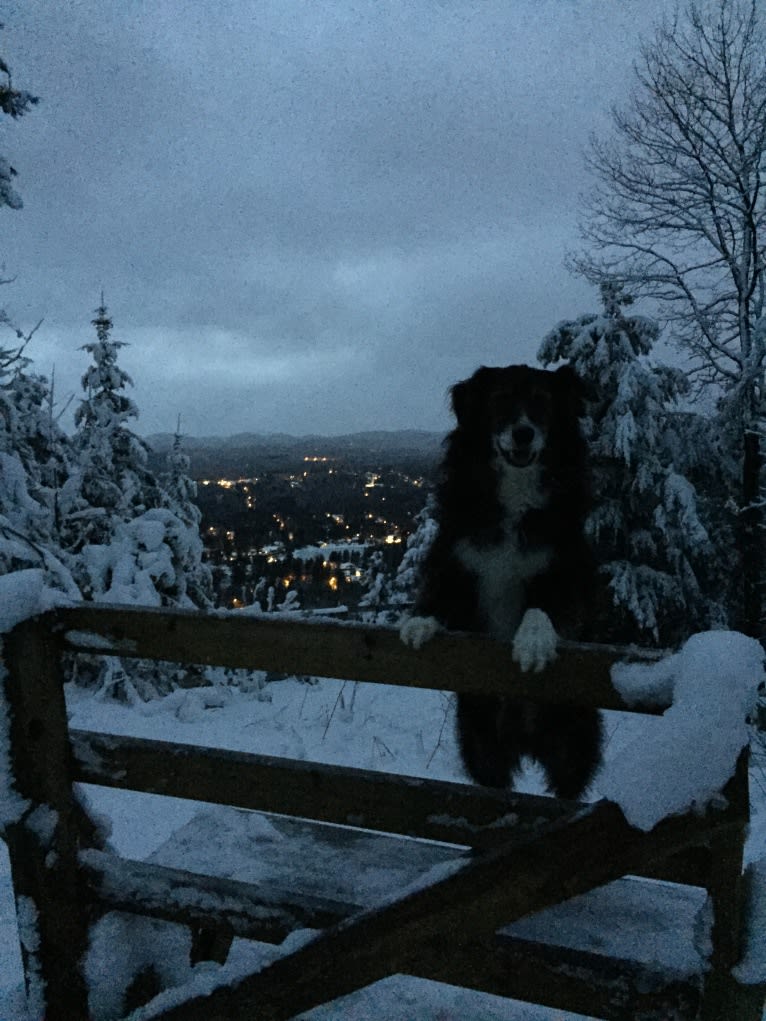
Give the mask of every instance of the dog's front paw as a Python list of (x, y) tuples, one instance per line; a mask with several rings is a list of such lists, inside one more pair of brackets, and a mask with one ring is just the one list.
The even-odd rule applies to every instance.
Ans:
[(531, 669), (539, 673), (556, 658), (556, 653), (558, 638), (548, 615), (540, 609), (532, 608), (527, 610), (514, 636), (512, 657), (525, 673)]
[(413, 616), (408, 618), (401, 624), (399, 633), (401, 641), (417, 651), (426, 643), (431, 640), (440, 629), (439, 622), (433, 617)]

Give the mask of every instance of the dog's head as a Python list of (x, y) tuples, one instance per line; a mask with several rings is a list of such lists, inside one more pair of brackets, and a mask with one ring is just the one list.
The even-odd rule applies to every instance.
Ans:
[(504, 464), (514, 467), (527, 467), (540, 459), (552, 434), (564, 428), (577, 429), (576, 419), (584, 413), (584, 385), (572, 368), (565, 366), (555, 371), (536, 369), (523, 365), (514, 365), (502, 368), (481, 367), (470, 378), (455, 385), (451, 391), (452, 406), (459, 428), (468, 434), (482, 436), (490, 442), (494, 452)]

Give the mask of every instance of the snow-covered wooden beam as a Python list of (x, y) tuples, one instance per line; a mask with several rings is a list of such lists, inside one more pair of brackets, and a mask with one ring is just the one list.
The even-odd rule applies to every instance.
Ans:
[[(558, 819), (572, 811), (573, 804), (546, 797), (463, 784), (242, 752), (92, 732), (72, 730), (75, 781), (227, 805), (238, 808), (289, 815), (321, 822), (355, 826), (401, 835), (462, 845), (481, 850), (498, 846), (513, 836), (538, 832), (541, 823)], [(709, 871), (709, 855), (705, 847), (689, 847), (667, 860), (648, 864), (639, 872), (650, 877), (706, 885)], [(730, 813), (718, 812), (717, 823), (721, 827)]]
[(566, 701), (576, 679), (576, 703), (626, 711), (662, 712), (670, 702), (661, 698), (641, 705), (629, 704), (614, 689), (611, 679), (611, 665), (618, 659), (658, 660), (660, 653), (630, 648), (561, 642), (557, 660), (542, 673), (525, 673), (512, 661), (508, 646), (487, 637), (470, 634), (440, 633), (418, 652), (402, 644), (395, 629), (301, 619), (300, 614), (252, 616), (191, 611), (168, 611), (101, 604), (61, 609), (45, 616), (71, 650), (187, 663), (257, 669), (471, 693), (496, 693), (513, 687), (514, 694), (529, 700), (544, 702)]
[(362, 906), (280, 887), (272, 883), (256, 884), (192, 873), (179, 869), (120, 858), (113, 854), (94, 849), (84, 849), (79, 858), (87, 888), (101, 909), (131, 912), (185, 924), (193, 928), (209, 926), (214, 919), (216, 928), (232, 935), (280, 944), (293, 930), (307, 928), (325, 928), (359, 911)]
[(428, 886), (404, 894), (400, 899), (340, 923), (257, 974), (156, 1014), (163, 1021), (217, 1021), (237, 1017), (257, 1017), (259, 1021), (285, 1021), (295, 1015), (394, 973), (425, 974), (437, 967), (446, 972), (452, 959), (470, 957), (500, 926), (631, 872), (642, 862), (664, 856), (697, 836), (688, 817), (664, 820), (649, 834), (630, 827), (617, 805), (601, 802), (544, 826), (537, 834), (483, 853)]

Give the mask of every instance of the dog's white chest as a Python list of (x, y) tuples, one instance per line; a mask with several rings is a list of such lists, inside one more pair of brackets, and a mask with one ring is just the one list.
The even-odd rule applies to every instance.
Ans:
[(498, 474), (498, 499), (503, 509), (506, 521), (513, 528), (527, 511), (545, 506), (548, 497), (541, 483), (539, 462), (523, 468), (507, 466), (499, 458), (497, 462)]
[(502, 640), (510, 641), (519, 625), (524, 609), (524, 586), (526, 581), (544, 571), (550, 564), (552, 551), (546, 547), (529, 550), (521, 549), (515, 530), (498, 543), (485, 546), (477, 546), (469, 540), (461, 540), (454, 550), (461, 565), (475, 575), (477, 581), (480, 612), (489, 633)]

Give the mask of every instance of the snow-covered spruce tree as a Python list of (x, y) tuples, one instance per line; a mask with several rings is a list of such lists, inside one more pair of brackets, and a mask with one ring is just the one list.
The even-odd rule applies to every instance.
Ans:
[(695, 460), (703, 460), (706, 435), (697, 416), (685, 415), (678, 410), (678, 400), (687, 390), (686, 377), (679, 370), (651, 364), (647, 359), (660, 332), (656, 321), (640, 316), (627, 316), (623, 309), (633, 301), (614, 280), (601, 284), (603, 312), (560, 324), (542, 343), (538, 357), (545, 366), (566, 359), (593, 390), (589, 416), (584, 423), (594, 475), (594, 509), (586, 525), (602, 572), (608, 580), (612, 606), (603, 608), (595, 630), (600, 639), (675, 643), (687, 634), (721, 621), (723, 615), (716, 573), (717, 552), (705, 523), (697, 491), (689, 478)]
[[(181, 504), (165, 491), (148, 465), (148, 445), (130, 429), (130, 422), (139, 415), (135, 404), (124, 392), (131, 380), (118, 364), (118, 353), (125, 344), (111, 339), (112, 322), (102, 301), (95, 318), (96, 341), (83, 346), (93, 359), (83, 378), (84, 397), (76, 411), (73, 444), (76, 459), (71, 476), (61, 491), (62, 538), (83, 596), (94, 601), (150, 606), (209, 606), (199, 529), (185, 497)], [(152, 697), (178, 685), (200, 683), (200, 672), (141, 661), (94, 660), (82, 657), (78, 660), (76, 680), (135, 699)]]
[(732, 523), (737, 539), (740, 614), (735, 623), (749, 634), (762, 638), (764, 565), (762, 479), (764, 464), (762, 442), (766, 364), (766, 332), (757, 325), (766, 313), (766, 27), (759, 0), (692, 0), (663, 18), (653, 38), (643, 44), (633, 72), (634, 86), (625, 109), (612, 111), (612, 137), (592, 140), (589, 165), (596, 183), (586, 208), (582, 232), (587, 248), (574, 264), (592, 283), (619, 276), (636, 296), (653, 299), (663, 320), (671, 326), (670, 337), (688, 354), (694, 382), (724, 395), (722, 407), (738, 477), (732, 489)]
[[(133, 384), (130, 377), (118, 364), (118, 353), (125, 343), (111, 339), (112, 322), (102, 301), (92, 322), (98, 338), (82, 347), (92, 356), (92, 363), (82, 377), (84, 396), (75, 412), (75, 432), (72, 440), (76, 463), (62, 497), (65, 508), (62, 536), (66, 549), (77, 554), (87, 545), (107, 543), (113, 538), (118, 524), (132, 520), (150, 508), (160, 507), (162, 503), (160, 488), (148, 465), (149, 446), (129, 428), (129, 423), (138, 417), (138, 408), (124, 391)], [(84, 595), (89, 596), (87, 580), (83, 579)]]
[(165, 473), (161, 480), (163, 505), (183, 527), (183, 534), (176, 528), (170, 529), (169, 538), (173, 542), (178, 564), (181, 569), (178, 573), (184, 589), (178, 603), (189, 601), (196, 607), (210, 607), (213, 602), (213, 579), (211, 569), (204, 561), (204, 547), (200, 532), (201, 512), (195, 501), (197, 493), (197, 483), (189, 476), (190, 458), (182, 451), (182, 438), (179, 419), (172, 446), (167, 456)]
[(27, 569), (42, 570), (46, 585), (77, 599), (79, 592), (69, 571), (62, 561), (55, 540), (55, 507), (56, 487), (67, 467), (66, 438), (57, 426), (50, 409), (51, 396), (46, 379), (28, 372), (29, 361), (23, 354), (23, 345), (0, 349), (0, 575)]
[(415, 600), (420, 566), (435, 536), (437, 525), (432, 515), (433, 509), (430, 499), (415, 518), (416, 530), (408, 537), (404, 554), (395, 571), (388, 570), (382, 553), (378, 551), (373, 554), (368, 564), (366, 589), (359, 603), (362, 619), (367, 622), (388, 625), (397, 624), (405, 611)]
[[(30, 107), (38, 103), (38, 97), (33, 96), (29, 91), (15, 89), (12, 83), (11, 72), (5, 61), (0, 58), (0, 109), (4, 115), (16, 119), (29, 111)], [(4, 157), (0, 156), (0, 207), (7, 206), (13, 209), (20, 209), (23, 205), (22, 199), (13, 186), (13, 178), (17, 176), (17, 172)]]
[[(29, 361), (23, 352), (34, 331), (26, 334), (14, 324), (5, 309), (0, 309), (0, 324), (14, 336), (9, 344), (0, 344), (0, 574), (26, 569), (41, 569), (50, 587), (75, 595), (76, 591), (72, 578), (51, 547), (52, 516), (50, 468), (63, 459), (64, 439), (51, 420), (43, 411), (49, 400), (47, 381), (28, 372)], [(0, 58), (0, 110), (4, 116), (18, 119), (39, 101), (31, 93), (13, 88), (9, 66)], [(12, 184), (17, 173), (5, 157), (0, 156), (0, 208), (21, 209), (24, 203)]]

